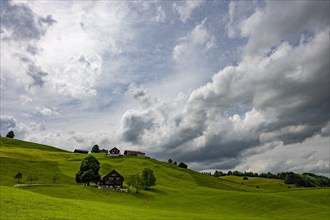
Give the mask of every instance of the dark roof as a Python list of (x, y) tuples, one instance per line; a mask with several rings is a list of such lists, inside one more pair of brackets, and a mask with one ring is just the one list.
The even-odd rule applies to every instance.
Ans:
[(111, 151), (112, 150), (116, 150), (121, 151), (117, 148), (115, 147), (110, 150)]
[(144, 153), (139, 151), (125, 150), (124, 153), (128, 152), (135, 153), (146, 154)]
[(74, 153), (89, 153), (87, 152), (89, 151), (80, 149), (76, 149), (75, 148)]
[(119, 178), (124, 179), (124, 177), (117, 172), (118, 171), (113, 170), (112, 171), (102, 177), (102, 179), (103, 179), (108, 176), (114, 174), (118, 177), (121, 177)]

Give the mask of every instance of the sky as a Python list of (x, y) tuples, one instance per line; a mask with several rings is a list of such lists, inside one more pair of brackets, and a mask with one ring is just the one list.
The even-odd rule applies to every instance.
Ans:
[(330, 176), (329, 127), (329, 83), (329, 44), (329, 1), (105, 1), (15, 1), (1, 0), (1, 137), (12, 129), (18, 139), (56, 146), (70, 151), (77, 148), (90, 150), (96, 144), (105, 149), (116, 147), (123, 151), (127, 149), (142, 151), (153, 158), (166, 161), (170, 158), (174, 161), (187, 163), (190, 168), (198, 171), (233, 170), (259, 172), (310, 172)]

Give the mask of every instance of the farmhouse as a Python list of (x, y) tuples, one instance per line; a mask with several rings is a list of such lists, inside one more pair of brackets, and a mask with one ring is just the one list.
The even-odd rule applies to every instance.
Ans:
[(121, 188), (123, 186), (124, 178), (124, 177), (119, 174), (119, 173), (114, 170), (111, 171), (111, 172), (107, 174), (102, 178), (100, 182), (100, 186), (106, 187)]
[(74, 153), (83, 154), (88, 154), (88, 151), (86, 150), (76, 149), (75, 148)]
[(144, 158), (145, 157), (145, 153), (138, 151), (125, 150), (124, 153), (124, 155), (129, 156), (135, 156)]
[(120, 150), (115, 147), (113, 148), (109, 151), (109, 155), (112, 156), (120, 156)]

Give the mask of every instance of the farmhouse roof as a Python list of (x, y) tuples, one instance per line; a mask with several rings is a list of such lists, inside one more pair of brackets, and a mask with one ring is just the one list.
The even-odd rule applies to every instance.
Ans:
[(87, 154), (89, 152), (87, 150), (77, 149), (76, 150), (75, 148), (74, 153), (83, 153)]
[(138, 151), (129, 150), (125, 150), (124, 153), (126, 152), (127, 153), (128, 152), (135, 153), (146, 154), (144, 152)]
[(114, 174), (117, 176), (115, 177), (121, 177), (119, 178), (124, 179), (124, 177), (117, 172), (118, 171), (113, 170), (112, 171), (104, 175), (102, 178), (103, 179), (108, 176)]

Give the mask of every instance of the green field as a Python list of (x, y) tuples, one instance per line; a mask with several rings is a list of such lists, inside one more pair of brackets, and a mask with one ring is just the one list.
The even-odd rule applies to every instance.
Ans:
[[(179, 168), (172, 164), (151, 159), (145, 159), (133, 157), (110, 158), (102, 154), (93, 154), (101, 163), (100, 175), (104, 175), (114, 169), (126, 178), (132, 174), (140, 173), (146, 167), (153, 169), (157, 180), (157, 185), (149, 190), (142, 190), (136, 195), (134, 188), (128, 193), (117, 192), (97, 189), (95, 185), (87, 186), (75, 183), (75, 175), (79, 168), (81, 162), (87, 155), (78, 155), (51, 147), (12, 139), (0, 138), (0, 209), (0, 219), (329, 219), (330, 213), (330, 188), (304, 188), (286, 185), (282, 180), (249, 177), (246, 181), (240, 177), (228, 176), (217, 178), (186, 169)], [(38, 176), (39, 180), (35, 184), (31, 184), (25, 179), (30, 175)], [(23, 176), (20, 185), (13, 177), (19, 170)], [(58, 178), (56, 183), (52, 182), (55, 174)]]

